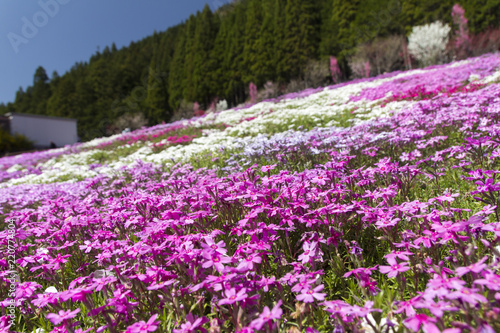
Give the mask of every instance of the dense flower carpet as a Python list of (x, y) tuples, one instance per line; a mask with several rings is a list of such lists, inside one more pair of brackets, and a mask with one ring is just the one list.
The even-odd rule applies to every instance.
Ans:
[(0, 332), (308, 332), (500, 332), (500, 180), (500, 57), (497, 53), (459, 62), (375, 77), (289, 95), (240, 108), (148, 128), (59, 149), (2, 158), (0, 164), (1, 307)]

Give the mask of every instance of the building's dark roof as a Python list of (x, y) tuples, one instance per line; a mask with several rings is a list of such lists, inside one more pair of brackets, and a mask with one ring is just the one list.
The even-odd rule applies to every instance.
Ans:
[(69, 118), (58, 117), (50, 116), (39, 115), (20, 113), (8, 113), (4, 115), (10, 119), (12, 117), (27, 117), (31, 118), (50, 119), (59, 120), (75, 122), (77, 121), (77, 119)]

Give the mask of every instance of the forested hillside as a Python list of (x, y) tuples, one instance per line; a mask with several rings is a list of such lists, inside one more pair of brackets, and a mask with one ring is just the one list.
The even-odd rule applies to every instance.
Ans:
[[(77, 63), (61, 77), (56, 72), (49, 76), (42, 67), (37, 68), (32, 86), (18, 91), (14, 102), (0, 105), (0, 113), (18, 112), (77, 118), (79, 122), (79, 135), (84, 140), (113, 133), (120, 129), (119, 122), (123, 122), (125, 115), (141, 115), (150, 125), (171, 120), (176, 112), (192, 102), (198, 102), (204, 110), (216, 99), (225, 100), (232, 106), (242, 103), (248, 98), (248, 86), (252, 81), (260, 90), (269, 81), (280, 91), (293, 80), (303, 80), (316, 63), (327, 65), (330, 56), (337, 56), (344, 80), (350, 77), (348, 59), (358, 45), (383, 37), (407, 35), (413, 26), (430, 23), (438, 19), (452, 25), (451, 10), (456, 1), (446, 0), (388, 0), (357, 0), (351, 1), (331, 0), (241, 0), (225, 5), (213, 13), (208, 6), (182, 23), (118, 50), (114, 44), (93, 55), (88, 62)], [(500, 0), (464, 0), (458, 2), (465, 10), (469, 31), (474, 34), (496, 27), (500, 21)]]

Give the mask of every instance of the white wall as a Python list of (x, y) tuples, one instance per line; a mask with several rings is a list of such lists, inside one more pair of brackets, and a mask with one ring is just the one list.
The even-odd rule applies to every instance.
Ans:
[(28, 138), (33, 141), (36, 147), (49, 147), (52, 140), (59, 148), (69, 144), (73, 144), (78, 141), (77, 132), (77, 124), (76, 120), (52, 118), (39, 116), (16, 114), (12, 114), (10, 122), (11, 134), (17, 133), (25, 135)]

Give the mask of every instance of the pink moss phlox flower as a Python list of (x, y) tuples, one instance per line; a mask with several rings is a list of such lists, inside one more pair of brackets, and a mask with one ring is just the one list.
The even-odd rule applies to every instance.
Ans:
[(391, 257), (390, 258), (386, 258), (390, 266), (379, 266), (379, 271), (384, 274), (388, 274), (388, 278), (396, 277), (398, 274), (409, 270), (408, 263), (404, 262), (398, 264), (395, 258)]
[(70, 299), (73, 301), (71, 302), (79, 301), (83, 302), (87, 299), (86, 295), (92, 294), (94, 292), (90, 289), (86, 288), (78, 288), (74, 289), (65, 291), (59, 293), (59, 298), (64, 302)]
[(210, 253), (204, 252), (203, 255), (204, 256), (206, 260), (202, 265), (203, 268), (215, 267), (216, 270), (220, 272), (224, 271), (224, 264), (226, 264), (232, 262), (232, 259), (229, 257), (221, 255), (219, 252), (214, 252)]
[(194, 316), (190, 312), (186, 317), (186, 322), (182, 324), (181, 325), (180, 329), (173, 329), (172, 333), (192, 333), (201, 330), (202, 332), (206, 332), (207, 331), (202, 328), (202, 325), (209, 321), (209, 319), (205, 317), (200, 317)]
[(40, 308), (47, 306), (49, 304), (55, 304), (58, 302), (59, 298), (57, 294), (53, 293), (48, 293), (44, 294), (38, 294), (36, 299), (32, 300), (32, 303), (36, 306)]
[(154, 313), (147, 322), (141, 321), (127, 327), (125, 333), (145, 333), (152, 332), (156, 331), (158, 327), (159, 321), (156, 321), (158, 315)]
[(277, 165), (275, 164), (271, 165), (266, 165), (261, 167), (260, 171), (262, 172), (266, 172), (266, 173), (276, 168)]
[(281, 308), (280, 309), (282, 302), (280, 299), (271, 311), (269, 307), (265, 306), (264, 309), (257, 319), (253, 320), (250, 324), (250, 327), (259, 330), (267, 323), (272, 320), (278, 320), (282, 317), (283, 312)]
[(416, 245), (424, 244), (422, 245), (427, 248), (431, 248), (433, 243), (434, 242), (435, 242), (437, 238), (437, 234), (432, 232), (428, 230), (423, 231), (425, 232), (421, 232), (426, 236), (423, 236), (419, 237), (412, 242)]
[(489, 257), (485, 256), (478, 262), (465, 267), (459, 267), (455, 269), (455, 272), (457, 276), (462, 276), (468, 273), (472, 272), (477, 274), (483, 271), (487, 266), (488, 265), (484, 263), (488, 258)]
[(246, 288), (242, 288), (237, 293), (235, 288), (231, 288), (230, 290), (226, 289), (225, 292), (226, 298), (223, 299), (219, 301), (219, 305), (232, 304), (237, 302), (242, 301), (248, 298), (248, 294), (246, 292)]
[(450, 203), (454, 201), (456, 197), (457, 197), (461, 194), (457, 193), (453, 193), (455, 194), (450, 193), (446, 193), (442, 195), (434, 198), (429, 199), (430, 204), (431, 203), (435, 201), (437, 201), (440, 203), (446, 202), (450, 202)]
[(433, 223), (431, 226), (434, 231), (439, 234), (444, 234), (452, 232), (460, 232), (465, 230), (466, 225), (463, 223), (455, 223), (451, 221), (443, 221), (445, 222), (441, 222)]
[(387, 228), (396, 226), (401, 219), (399, 218), (391, 218), (390, 216), (386, 216), (382, 218), (379, 218), (375, 224), (378, 228)]
[(225, 247), (225, 245), (224, 241), (220, 241), (216, 243), (215, 243), (211, 237), (206, 237), (205, 240), (206, 243), (201, 243), (201, 246), (207, 251), (212, 251), (217, 252), (224, 255), (225, 253), (226, 255), (227, 251), (224, 247)]
[(77, 309), (73, 311), (67, 310), (69, 311), (60, 310), (58, 314), (50, 313), (46, 316), (52, 323), (56, 325), (60, 324), (60, 323), (73, 318), (80, 312), (80, 309)]
[(306, 303), (310, 303), (314, 302), (315, 299), (321, 301), (325, 299), (326, 293), (320, 293), (320, 291), (324, 289), (324, 285), (320, 285), (312, 289), (307, 289), (309, 290), (303, 289), (301, 292), (301, 294), (297, 295), (296, 299), (299, 301), (302, 301)]
[(351, 322), (352, 320), (351, 312), (352, 306), (343, 301), (339, 300), (334, 300), (336, 301), (327, 301), (320, 303), (321, 305), (325, 306), (325, 311), (329, 312), (330, 313), (332, 318), (334, 318), (340, 315), (342, 319), (347, 322)]
[(37, 283), (33, 282), (25, 282), (18, 285), (15, 292), (15, 297), (18, 298), (29, 298), (34, 294), (35, 290), (41, 287), (42, 286)]
[(359, 318), (363, 318), (367, 316), (370, 312), (382, 312), (382, 310), (373, 308), (374, 302), (372, 301), (367, 301), (363, 307), (357, 306), (359, 305), (354, 305), (352, 308), (351, 314), (352, 314)]
[(304, 251), (298, 258), (303, 264), (309, 263), (315, 256), (318, 243), (316, 242), (311, 242), (305, 241), (302, 247)]
[(348, 272), (343, 275), (344, 278), (348, 278), (350, 275), (354, 275), (357, 279), (361, 279), (363, 280), (367, 278), (372, 275), (372, 271), (377, 270), (375, 269), (379, 266), (377, 265), (375, 266), (370, 268), (366, 268), (360, 267), (362, 268), (357, 268)]
[(407, 327), (411, 330), (415, 332), (418, 332), (421, 326), (422, 326), (424, 332), (427, 333), (440, 333), (440, 331), (434, 323), (436, 322), (436, 318), (430, 317), (424, 314), (418, 314), (404, 320), (405, 327), (406, 326)]
[(88, 287), (89, 289), (93, 289), (96, 291), (100, 291), (109, 284), (115, 283), (115, 282), (119, 280), (113, 276), (109, 276), (107, 277), (106, 277), (98, 279), (93, 279), (93, 281)]
[(489, 205), (486, 205), (478, 212), (473, 215), (478, 215), (485, 216), (490, 215), (494, 213), (497, 206), (493, 206), (488, 204)]
[(416, 305), (414, 306), (417, 308), (421, 308), (428, 309), (435, 317), (440, 318), (443, 316), (445, 311), (458, 311), (459, 309), (458, 307), (454, 307), (448, 302), (443, 301), (439, 301), (435, 302), (436, 301), (425, 299), (421, 299), (423, 300), (418, 301)]
[(484, 181), (484, 182), (479, 180), (474, 183), (478, 185), (477, 190), (471, 191), (472, 195), (481, 193), (490, 192), (495, 192), (500, 191), (500, 183), (494, 183), (494, 179), (493, 178), (489, 178)]
[(481, 227), (481, 230), (484, 231), (492, 232), (494, 233), (496, 237), (500, 237), (500, 222), (494, 222), (485, 225)]
[(392, 251), (392, 252), (384, 256), (386, 259), (393, 258), (393, 259), (397, 258), (401, 260), (408, 261), (410, 260), (408, 256), (410, 256), (414, 255), (414, 253), (407, 251)]
[(422, 297), (421, 295), (414, 297), (407, 301), (401, 301), (397, 303), (398, 309), (393, 312), (396, 313), (401, 313), (404, 311), (407, 317), (414, 316), (416, 313), (415, 308), (417, 304), (418, 304)]
[(465, 287), (457, 291), (452, 292), (445, 296), (449, 299), (459, 299), (474, 306), (479, 302), (484, 303), (488, 303), (488, 300), (482, 295), (477, 293), (478, 289), (466, 288)]
[(291, 290), (291, 291), (296, 293), (310, 290), (310, 285), (314, 283), (315, 282), (311, 280), (306, 276), (302, 276), (301, 278), (300, 276), (299, 282), (292, 287)]
[(254, 266), (254, 264), (262, 262), (262, 258), (257, 254), (247, 255), (244, 259), (242, 259), (236, 268), (239, 272), (244, 271), (253, 270)]
[(318, 175), (314, 177), (309, 180), (313, 183), (321, 186), (326, 184), (326, 182), (330, 180), (329, 178), (323, 175)]
[(475, 280), (473, 283), (485, 286), (490, 289), (492, 290), (499, 291), (500, 289), (500, 275), (491, 272), (487, 272), (484, 276), (484, 278)]
[(60, 256), (62, 255), (59, 252), (56, 257), (56, 258), (53, 259), (49, 261), (49, 262), (46, 266), (55, 270), (58, 270), (60, 267), (60, 265), (67, 262), (66, 258), (68, 258), (72, 256), (69, 254)]

